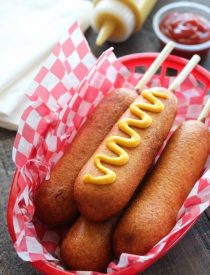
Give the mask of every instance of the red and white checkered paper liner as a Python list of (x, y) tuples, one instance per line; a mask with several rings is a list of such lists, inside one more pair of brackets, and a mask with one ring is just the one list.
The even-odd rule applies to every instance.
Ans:
[[(13, 148), (13, 159), (20, 173), (18, 180), (19, 189), (14, 208), (13, 220), (16, 237), (15, 248), (19, 256), (26, 261), (48, 260), (59, 269), (63, 269), (59, 259), (59, 242), (63, 232), (50, 231), (33, 217), (34, 211), (33, 196), (38, 186), (45, 178), (49, 178), (50, 170), (63, 154), (66, 148), (71, 142), (86, 119), (103, 97), (111, 90), (120, 87), (130, 87), (135, 85), (140, 75), (130, 73), (117, 59), (110, 49), (103, 53), (97, 61), (93, 56), (81, 31), (75, 22), (57, 45), (53, 52), (36, 77), (28, 94), (31, 104), (23, 114)], [(194, 187), (178, 214), (177, 223), (171, 232), (163, 239), (145, 256), (122, 254), (118, 263), (112, 262), (107, 269), (109, 273), (128, 267), (137, 262), (142, 263), (142, 270), (146, 262), (156, 258), (167, 251), (180, 236), (185, 227), (195, 221), (199, 216), (210, 204), (210, 160), (208, 160), (203, 174)], [(206, 101), (206, 96), (197, 84), (196, 80), (191, 76), (181, 86), (176, 93), (179, 104), (178, 113), (172, 131), (184, 120), (197, 118)], [(162, 84), (157, 75), (147, 86), (158, 86)], [(166, 87), (172, 79), (167, 77), (163, 80)], [(205, 122), (210, 128), (210, 119)], [(84, 274), (99, 274), (91, 271)]]

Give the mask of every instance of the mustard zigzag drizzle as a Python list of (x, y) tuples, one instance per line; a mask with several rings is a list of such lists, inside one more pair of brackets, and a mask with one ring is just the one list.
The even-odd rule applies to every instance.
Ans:
[(141, 143), (141, 139), (139, 135), (131, 126), (144, 129), (149, 127), (152, 123), (152, 119), (144, 110), (156, 113), (161, 113), (164, 109), (164, 105), (157, 97), (165, 99), (169, 96), (164, 92), (159, 91), (151, 89), (147, 89), (149, 90), (144, 90), (141, 94), (143, 98), (148, 100), (150, 103), (135, 101), (131, 104), (129, 108), (130, 112), (139, 118), (140, 120), (129, 118), (122, 118), (118, 123), (118, 128), (124, 133), (131, 137), (129, 138), (118, 136), (110, 136), (106, 141), (106, 145), (109, 150), (117, 155), (117, 157), (113, 157), (102, 154), (97, 154), (94, 159), (96, 167), (105, 175), (99, 176), (93, 176), (90, 174), (86, 174), (83, 176), (83, 180), (85, 183), (98, 184), (110, 184), (114, 182), (117, 177), (115, 172), (110, 169), (105, 167), (101, 162), (117, 166), (121, 166), (128, 163), (129, 157), (128, 153), (120, 147), (120, 145), (129, 148), (133, 148), (137, 147)]

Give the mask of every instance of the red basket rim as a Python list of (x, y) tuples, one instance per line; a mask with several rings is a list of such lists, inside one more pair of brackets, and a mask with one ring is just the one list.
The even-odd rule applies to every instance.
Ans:
[[(19, 170), (16, 170), (13, 179), (11, 187), (8, 201), (7, 214), (7, 223), (9, 232), (13, 243), (16, 241), (16, 238), (14, 230), (13, 219), (12, 220), (16, 196), (18, 191), (17, 183), (19, 174)], [(70, 271), (60, 270), (55, 267), (46, 261), (39, 261), (31, 263), (33, 267), (42, 272), (46, 274), (65, 275), (74, 275)], [(142, 64), (144, 60), (146, 61), (155, 59), (159, 53), (151, 53), (137, 53), (123, 56), (118, 59), (126, 66), (129, 63), (135, 63), (137, 64), (140, 59)], [(207, 83), (207, 91), (210, 87), (210, 72), (204, 68), (199, 65), (197, 65), (194, 69), (192, 74), (198, 78), (202, 80)], [(188, 61), (187, 59), (173, 55), (169, 55), (165, 62), (168, 62), (172, 64), (176, 64), (179, 68), (185, 66)], [(131, 266), (122, 270), (112, 273), (113, 274), (118, 275), (122, 274), (123, 275), (128, 274), (130, 275), (138, 273), (138, 267), (139, 263), (136, 263)], [(182, 236), (172, 245), (175, 245), (193, 225), (197, 221), (193, 221), (195, 222), (189, 224), (183, 231)], [(144, 269), (146, 269), (151, 263), (149, 260), (145, 265)], [(160, 258), (160, 257), (164, 255), (160, 255), (156, 260)], [(102, 272), (97, 274), (103, 274)]]
[[(126, 66), (127, 63), (136, 63), (139, 59), (147, 61), (149, 59), (153, 60), (157, 57), (159, 53), (153, 53), (147, 52), (149, 53), (136, 53), (119, 57), (119, 60)], [(210, 86), (210, 71), (209, 71), (201, 66), (202, 65), (196, 65), (196, 66), (193, 70), (192, 74), (197, 78), (200, 80), (202, 80), (207, 83), (207, 87), (209, 90)], [(183, 68), (189, 60), (185, 58), (170, 54), (166, 59), (163, 64), (166, 62), (170, 63), (172, 67), (176, 64), (177, 67)]]

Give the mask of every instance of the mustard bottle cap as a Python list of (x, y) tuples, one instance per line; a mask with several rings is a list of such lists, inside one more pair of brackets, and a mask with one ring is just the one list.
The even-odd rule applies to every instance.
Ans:
[(131, 35), (135, 28), (135, 16), (131, 9), (124, 3), (118, 0), (98, 0), (94, 6), (93, 15), (91, 19), (91, 25), (96, 32), (98, 32), (98, 37), (96, 41), (96, 46), (100, 46), (107, 40), (114, 42), (120, 42), (125, 40)]
[(106, 21), (105, 21), (100, 29), (96, 40), (96, 44), (97, 46), (101, 46), (105, 41), (109, 39), (110, 36), (113, 32), (115, 28), (115, 26), (114, 21), (108, 20)]
[(151, 11), (157, 0), (108, 0), (94, 0), (94, 4), (93, 15), (91, 21), (91, 25), (96, 32), (99, 32), (98, 37), (96, 41), (96, 45), (100, 46), (107, 40), (114, 42), (121, 42), (127, 39), (133, 32), (138, 31), (146, 19), (148, 15)]

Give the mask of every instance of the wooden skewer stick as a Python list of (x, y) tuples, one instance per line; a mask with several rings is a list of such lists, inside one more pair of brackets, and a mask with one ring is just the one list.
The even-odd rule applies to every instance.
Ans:
[(196, 119), (199, 121), (204, 122), (204, 121), (207, 117), (210, 112), (210, 98), (209, 96), (208, 100), (205, 105), (198, 118)]
[(155, 73), (165, 60), (174, 48), (175, 47), (175, 43), (171, 41), (170, 42), (166, 44), (166, 45), (160, 53), (155, 60), (151, 65), (139, 82), (137, 84), (135, 88), (135, 89), (140, 90), (142, 90), (144, 87), (151, 79)]
[(178, 87), (188, 76), (194, 68), (199, 62), (200, 60), (200, 56), (198, 55), (193, 55), (193, 56), (187, 64), (175, 79), (170, 86), (169, 89), (170, 90), (174, 92), (175, 92)]

